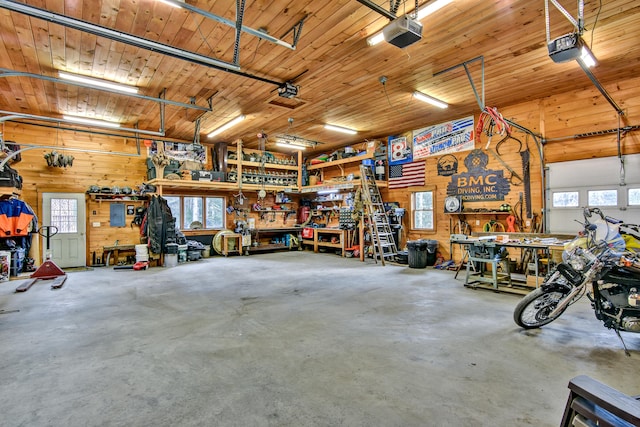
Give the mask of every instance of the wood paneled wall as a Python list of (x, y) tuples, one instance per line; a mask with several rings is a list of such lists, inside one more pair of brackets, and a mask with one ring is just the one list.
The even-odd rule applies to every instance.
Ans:
[[(545, 164), (555, 162), (614, 156), (618, 155), (617, 133), (598, 134), (618, 127), (618, 116), (615, 110), (594, 86), (587, 86), (582, 90), (511, 106), (497, 106), (504, 117), (538, 134), (544, 135), (543, 153)], [(449, 256), (449, 237), (451, 233), (451, 221), (455, 220), (457, 216), (444, 213), (443, 203), (450, 178), (437, 176), (437, 157), (427, 159), (426, 170), (426, 188), (435, 188), (437, 196), (435, 204), (436, 218), (436, 232), (428, 233), (411, 230), (409, 217), (405, 217), (403, 223), (405, 230), (404, 239), (400, 246), (404, 246), (407, 240), (414, 240), (422, 238), (439, 240), (439, 250), (446, 260)], [(640, 85), (640, 78), (621, 82), (614, 87), (605, 88), (626, 114), (620, 118), (620, 126), (640, 126), (640, 93), (636, 90)], [(544, 193), (540, 155), (532, 137), (527, 138), (522, 132), (516, 131), (514, 135), (528, 145), (531, 155), (530, 171), (531, 181), (532, 211), (540, 218), (543, 214), (542, 210)], [(636, 130), (622, 135), (620, 146), (622, 155), (640, 153), (640, 131)], [(524, 187), (512, 185), (509, 193), (503, 202), (467, 203), (468, 208), (494, 208), (505, 202), (514, 207)], [(410, 191), (395, 190), (386, 192), (385, 200), (397, 201), (404, 207), (410, 207)], [(509, 148), (501, 151), (503, 159), (519, 173), (523, 170), (519, 154)], [(467, 215), (467, 220), (471, 225), (473, 231), (482, 231), (481, 227), (487, 220), (486, 216)], [(505, 169), (493, 157), (489, 156), (488, 169)], [(468, 152), (456, 154), (459, 164), (459, 170), (464, 170), (463, 161)], [(597, 134), (589, 137), (574, 138), (574, 134)], [(454, 252), (454, 259), (461, 255)], [(480, 225), (476, 225), (476, 220), (480, 220)]]
[[(111, 137), (79, 132), (63, 131), (31, 125), (7, 122), (2, 129), (4, 139), (22, 144), (49, 145), (59, 147), (58, 151), (64, 152), (64, 148), (81, 148), (100, 152), (65, 152), (76, 157), (73, 166), (65, 169), (48, 167), (42, 155), (51, 149), (34, 149), (23, 153), (21, 162), (14, 165), (25, 181), (22, 196), (42, 217), (41, 196), (42, 192), (72, 192), (85, 193), (91, 184), (102, 187), (125, 186), (135, 188), (146, 179), (146, 151), (138, 157), (135, 140)], [(593, 86), (585, 86), (584, 90), (510, 106), (497, 106), (503, 116), (537, 133), (543, 134), (549, 141), (544, 146), (545, 162), (554, 162), (617, 155), (617, 137), (614, 132), (594, 137), (574, 139), (573, 135), (613, 129), (618, 126), (618, 118), (614, 110)], [(108, 203), (88, 200), (88, 245), (87, 262), (91, 262), (92, 252), (100, 254), (104, 245), (111, 245), (117, 240), (121, 243), (139, 243), (139, 228), (129, 226), (117, 228), (108, 227)], [(404, 219), (405, 232), (402, 247), (407, 240), (422, 238), (436, 239), (440, 242), (440, 251), (446, 259), (449, 254), (450, 216), (444, 213), (443, 203), (450, 178), (437, 175), (437, 157), (426, 159), (426, 184), (436, 190), (436, 232), (424, 233), (411, 230), (409, 218)], [(621, 118), (621, 126), (640, 125), (640, 94), (636, 88), (640, 86), (640, 78), (622, 82), (606, 89), (625, 111), (625, 116)], [(531, 186), (533, 213), (541, 214), (543, 195), (542, 176), (538, 151), (532, 139), (517, 131), (513, 134), (528, 144), (531, 154)], [(621, 138), (622, 154), (640, 153), (640, 131), (631, 131)], [(522, 171), (521, 158), (516, 149), (506, 145), (501, 151), (505, 161), (517, 171)], [(385, 200), (399, 202), (402, 207), (410, 208), (410, 195), (407, 190), (383, 191)], [(514, 206), (523, 190), (522, 186), (513, 186), (504, 201)], [(503, 202), (491, 202), (484, 205), (474, 202), (469, 208), (494, 208)], [(488, 169), (504, 169), (501, 165), (490, 155)], [(464, 170), (463, 160), (468, 151), (456, 155), (459, 161), (459, 170)], [(474, 218), (467, 217), (473, 228), (478, 231)], [(92, 227), (93, 222), (99, 222), (101, 227)], [(227, 226), (233, 227), (233, 216)], [(486, 218), (479, 218), (480, 224), (484, 224)], [(286, 225), (293, 225), (291, 216)], [(423, 125), (435, 124), (427, 121)], [(133, 217), (127, 217), (128, 224)]]
[[(135, 141), (131, 139), (109, 137), (89, 133), (65, 131), (24, 124), (5, 123), (3, 132), (5, 141), (14, 141), (24, 146), (31, 145), (45, 145), (55, 147), (57, 152), (74, 156), (73, 166), (64, 168), (47, 166), (44, 155), (53, 149), (34, 149), (23, 152), (21, 161), (11, 166), (19, 172), (23, 180), (23, 186), (21, 198), (31, 205), (38, 215), (40, 225), (49, 225), (43, 222), (42, 204), (42, 193), (51, 192), (86, 193), (91, 185), (111, 188), (115, 186), (137, 188), (146, 178), (146, 149), (142, 145), (140, 157), (138, 155)], [(109, 222), (109, 202), (90, 200), (87, 195), (87, 263), (91, 264), (94, 252), (101, 257), (103, 246), (113, 245), (117, 240), (121, 244), (136, 244), (140, 242), (139, 227), (129, 225), (134, 216), (126, 216), (127, 225), (123, 227), (110, 227)], [(41, 260), (35, 244), (30, 253), (37, 260)], [(71, 151), (67, 149), (84, 149), (92, 152)], [(123, 202), (139, 206), (140, 202)]]

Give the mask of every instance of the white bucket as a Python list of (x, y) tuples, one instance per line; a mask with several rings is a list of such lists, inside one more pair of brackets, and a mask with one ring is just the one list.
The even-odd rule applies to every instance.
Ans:
[(176, 254), (165, 254), (164, 266), (169, 268), (174, 267), (176, 267), (178, 263), (178, 255)]
[(148, 249), (147, 245), (143, 244), (138, 244), (140, 245), (135, 245), (136, 256), (137, 255), (147, 255), (148, 253)]
[(10, 276), (11, 253), (10, 251), (0, 251), (0, 282), (4, 281), (8, 281)]
[(211, 246), (209, 245), (205, 245), (204, 249), (202, 251), (202, 257), (205, 258), (209, 258), (210, 256), (211, 250)]
[(136, 258), (136, 262), (144, 262), (149, 261), (149, 255), (138, 255), (137, 253)]

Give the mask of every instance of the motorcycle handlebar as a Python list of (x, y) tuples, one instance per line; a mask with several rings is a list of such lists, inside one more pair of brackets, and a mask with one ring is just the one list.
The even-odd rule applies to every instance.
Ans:
[(620, 224), (624, 222), (624, 221), (619, 219), (608, 216), (605, 216), (605, 221), (612, 224)]
[(600, 216), (601, 219), (609, 223), (614, 224), (618, 224), (623, 223), (623, 221), (619, 219), (609, 216), (605, 216), (599, 208), (584, 208), (584, 210), (583, 214), (587, 223), (590, 223), (587, 218), (591, 218), (592, 214), (596, 214)]
[(585, 218), (585, 219), (590, 218), (591, 218), (592, 214), (597, 214), (604, 220), (605, 218), (602, 212), (599, 208), (584, 208), (583, 214)]

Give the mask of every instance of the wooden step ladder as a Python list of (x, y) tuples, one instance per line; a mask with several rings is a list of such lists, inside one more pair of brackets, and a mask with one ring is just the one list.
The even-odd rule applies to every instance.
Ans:
[(364, 165), (360, 165), (363, 204), (364, 212), (364, 216), (368, 217), (374, 255), (374, 260), (380, 259), (382, 265), (385, 265), (385, 259), (389, 259), (394, 260), (398, 251), (380, 193), (371, 167)]

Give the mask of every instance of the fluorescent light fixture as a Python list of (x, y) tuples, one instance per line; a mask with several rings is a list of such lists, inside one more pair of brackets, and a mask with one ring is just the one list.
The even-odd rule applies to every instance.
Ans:
[(329, 124), (325, 124), (324, 127), (326, 129), (335, 131), (339, 132), (353, 135), (357, 134), (357, 131), (352, 129), (347, 128), (333, 125)]
[(304, 150), (307, 147), (313, 148), (317, 146), (318, 142), (306, 139), (295, 135), (287, 134), (280, 134), (275, 136), (276, 140), (276, 145), (292, 149)]
[(93, 126), (113, 128), (119, 128), (120, 124), (116, 122), (105, 121), (103, 120), (93, 119), (82, 117), (67, 115), (63, 115), (63, 117), (66, 121)]
[(329, 189), (325, 190), (317, 191), (317, 194), (321, 195), (337, 193), (340, 191), (337, 189)]
[(586, 67), (590, 68), (596, 65), (596, 60), (593, 54), (586, 44), (582, 46), (580, 58), (579, 59), (584, 63)]
[(418, 10), (417, 19), (420, 20), (433, 13), (443, 7), (452, 2), (454, 0), (437, 0), (430, 3), (423, 7)]
[(84, 76), (69, 73), (60, 71), (58, 76), (62, 79), (98, 88), (104, 88), (116, 91), (135, 94), (138, 93), (138, 88), (133, 86), (125, 85), (105, 80)]
[(413, 97), (417, 99), (435, 106), (444, 109), (448, 107), (448, 104), (444, 102), (421, 92), (417, 91), (413, 93)]
[(284, 142), (276, 142), (276, 144), (277, 146), (291, 149), (301, 150), (305, 150), (307, 146), (292, 143)]
[[(181, 8), (181, 6), (172, 2), (164, 0), (157, 0), (160, 1), (162, 3), (169, 5), (176, 8)], [(184, 3), (184, 1), (182, 0), (175, 0), (178, 2)]]
[[(418, 10), (417, 20), (420, 20), (431, 14), (435, 12), (446, 5), (452, 2), (454, 0), (435, 0), (423, 7)], [(378, 44), (385, 40), (382, 30), (378, 32), (367, 38), (367, 43), (371, 46)]]
[(208, 138), (211, 138), (217, 135), (234, 126), (239, 123), (243, 120), (245, 119), (245, 115), (240, 115), (234, 119), (218, 128), (208, 134)]
[(367, 43), (371, 46), (373, 46), (380, 43), (385, 40), (384, 39), (384, 35), (381, 30), (380, 32), (376, 33), (373, 35), (367, 38)]

